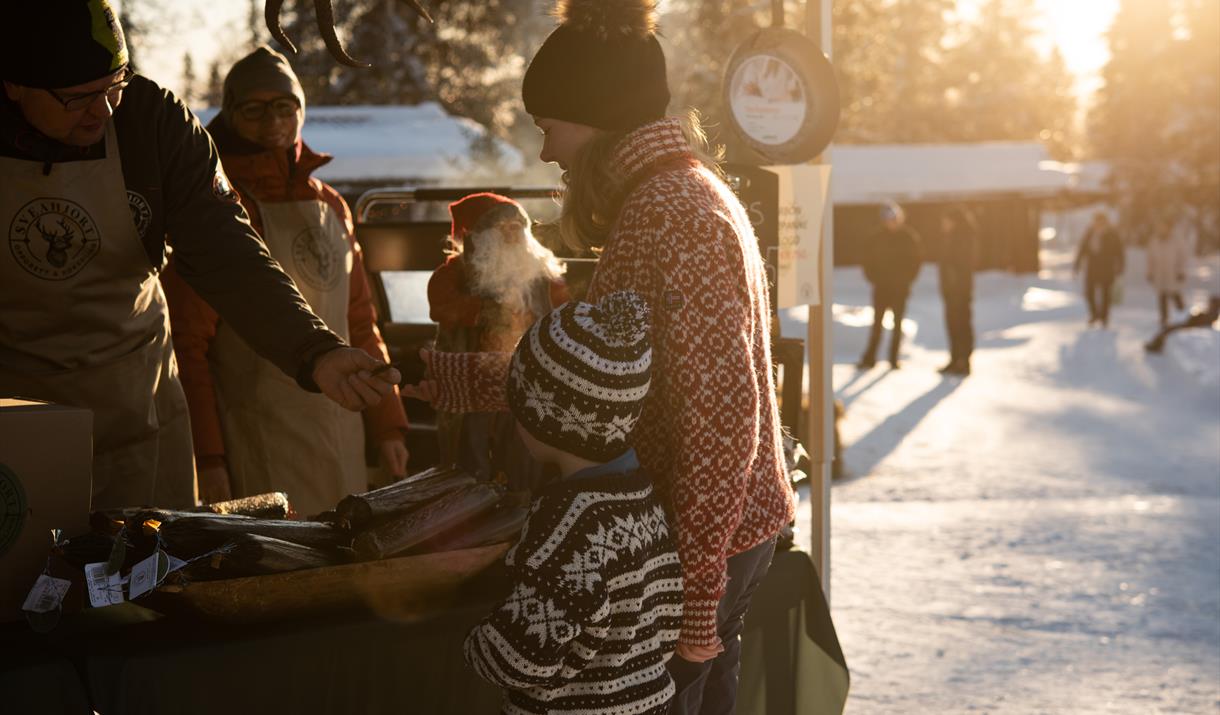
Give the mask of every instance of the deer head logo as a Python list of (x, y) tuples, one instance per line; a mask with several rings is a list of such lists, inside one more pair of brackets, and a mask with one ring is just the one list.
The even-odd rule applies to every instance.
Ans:
[(311, 232), (309, 239), (305, 242), (307, 250), (316, 262), (317, 269), (323, 281), (329, 281), (333, 265), (333, 257), (331, 253), (323, 243), (323, 239), (320, 235), (315, 235)]
[(40, 220), (34, 226), (42, 237), (48, 244), (46, 259), (48, 263), (57, 268), (62, 268), (68, 264), (68, 252), (75, 237), (75, 232), (63, 219), (55, 221), (59, 225), (57, 230), (48, 231)]

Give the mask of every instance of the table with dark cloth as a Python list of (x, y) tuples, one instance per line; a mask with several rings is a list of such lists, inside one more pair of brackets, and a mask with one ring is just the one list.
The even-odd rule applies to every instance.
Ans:
[[(367, 614), (315, 617), (310, 620), (252, 626), (219, 626), (163, 616), (130, 603), (69, 616), (49, 635), (34, 634), (23, 624), (0, 625), (0, 712), (129, 715), (148, 713), (274, 713), (478, 715), (498, 713), (500, 692), (478, 679), (463, 661), (461, 650), (466, 633), (486, 614), (503, 588), (503, 579), (493, 573), (442, 610), (417, 623), (398, 623)], [(789, 715), (830, 712), (825, 704), (846, 696), (846, 672), (836, 643), (825, 645), (834, 636), (810, 556), (800, 551), (778, 552), (770, 573), (758, 591), (746, 626), (739, 714)]]

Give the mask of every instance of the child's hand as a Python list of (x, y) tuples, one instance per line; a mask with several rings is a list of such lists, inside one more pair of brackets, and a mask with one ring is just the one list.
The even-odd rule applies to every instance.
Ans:
[[(437, 399), (439, 390), (435, 380), (425, 379), (415, 385), (404, 385), (401, 389), (401, 394), (409, 398), (432, 403)], [(425, 375), (430, 374), (433, 350), (421, 349), (419, 355), (425, 367)]]
[(679, 642), (676, 652), (679, 657), (689, 662), (696, 663), (703, 663), (714, 658), (724, 651), (723, 643), (718, 640), (714, 646), (705, 646), (689, 645)]

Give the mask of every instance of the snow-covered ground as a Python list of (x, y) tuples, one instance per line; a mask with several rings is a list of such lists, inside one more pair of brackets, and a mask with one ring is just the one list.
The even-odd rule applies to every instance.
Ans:
[[(835, 385), (848, 410), (842, 428), (850, 477), (832, 488), (832, 603), (836, 624), (853, 677), (848, 714), (1063, 713), (1195, 714), (1220, 712), (1220, 331), (1206, 330), (1178, 334), (1159, 357), (1146, 355), (1141, 345), (1156, 330), (1155, 300), (1143, 281), (1142, 253), (1131, 251), (1123, 303), (1113, 311), (1110, 329), (1089, 328), (1067, 248), (1049, 246), (1040, 276), (980, 275), (976, 285), (977, 348), (971, 378), (943, 378), (936, 371), (947, 359), (935, 267), (925, 267), (911, 303), (903, 367), (892, 372), (884, 362), (866, 373), (854, 370), (871, 318), (867, 289), (856, 268), (836, 271)], [(1214, 259), (1198, 267), (1187, 302), (1203, 303), (1208, 290), (1220, 293), (1220, 272)], [(799, 319), (789, 315), (784, 331), (804, 335)], [(806, 503), (798, 523), (809, 523)]]

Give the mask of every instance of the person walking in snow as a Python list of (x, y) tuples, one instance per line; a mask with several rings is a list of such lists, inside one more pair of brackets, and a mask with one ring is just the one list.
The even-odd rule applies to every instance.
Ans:
[(1109, 315), (1114, 283), (1123, 273), (1125, 265), (1124, 249), (1121, 240), (1103, 210), (1094, 214), (1092, 222), (1081, 241), (1074, 263), (1074, 273), (1078, 274), (1084, 268), (1084, 292), (1089, 311), (1089, 324), (1100, 323), (1103, 328), (1108, 327)]
[(1207, 308), (1202, 310), (1195, 309), (1183, 320), (1163, 327), (1154, 338), (1144, 345), (1145, 350), (1151, 353), (1160, 353), (1164, 348), (1165, 342), (1172, 333), (1182, 330), (1194, 328), (1201, 328), (1210, 329), (1220, 318), (1220, 295), (1214, 294), (1210, 296)]
[(1157, 294), (1160, 325), (1163, 330), (1169, 323), (1169, 305), (1171, 301), (1178, 311), (1185, 310), (1182, 292), (1185, 286), (1189, 259), (1187, 245), (1174, 234), (1171, 226), (1165, 226), (1160, 230), (1149, 244), (1146, 251), (1147, 267), (1147, 279)]
[[(593, 302), (616, 291), (631, 290), (642, 296), (652, 310), (653, 381), (631, 442), (673, 518), (684, 583), (684, 616), (676, 654), (669, 666), (678, 687), (671, 713), (731, 712), (736, 699), (741, 633), (753, 593), (769, 568), (778, 534), (793, 517), (795, 502), (784, 470), (771, 355), (771, 309), (765, 268), (747, 211), (699, 150), (679, 119), (665, 116), (670, 97), (653, 4), (636, 0), (572, 0), (560, 4), (562, 22), (534, 57), (524, 78), (523, 102), (544, 137), (540, 158), (564, 169), (567, 183), (560, 223), (564, 241), (575, 250), (603, 247), (586, 299)], [(506, 358), (484, 355), (436, 353), (429, 358), (433, 380), (408, 390), (443, 409), (476, 408), (499, 388), (501, 405)]]
[(970, 373), (970, 361), (974, 346), (974, 339), (972, 315), (973, 283), (978, 238), (973, 218), (967, 210), (961, 207), (952, 207), (941, 216), (942, 239), (939, 266), (939, 281), (944, 308), (946, 329), (950, 346), (950, 362), (939, 371), (946, 374), (966, 375)]
[[(300, 514), (315, 514), (331, 508), (345, 495), (366, 490), (369, 480), (365, 460), (366, 426), (388, 478), (406, 477), (408, 454), (405, 444), (406, 416), (396, 388), (385, 401), (361, 414), (342, 410), (321, 397), (298, 390), (294, 382), (262, 357), (179, 275), (179, 260), (172, 260), (162, 278), (167, 294), (175, 348), (188, 401), (201, 491), (204, 502), (284, 490)], [(263, 46), (233, 65), (225, 80), (223, 108), (207, 127), (241, 202), (272, 257), (286, 271), (312, 307), (338, 334), (382, 364), (390, 360), (376, 324), (376, 314), (349, 208), (337, 191), (311, 175), (332, 158), (312, 151), (300, 137), (305, 118), (304, 92), (285, 56)]]
[(873, 321), (867, 345), (858, 363), (858, 368), (867, 369), (874, 367), (883, 328), (883, 320), (887, 311), (892, 314), (894, 323), (890, 342), (889, 361), (892, 369), (898, 369), (906, 306), (913, 283), (918, 275), (922, 261), (921, 241), (917, 233), (906, 224), (904, 210), (894, 202), (887, 202), (880, 210), (881, 228), (870, 237), (863, 265), (864, 275), (872, 286), (873, 308)]
[[(523, 534), (506, 557), (511, 593), (466, 637), (465, 658), (482, 678), (507, 690), (506, 712), (547, 714), (552, 712), (665, 714), (676, 689), (665, 665), (675, 647), (682, 622), (682, 576), (672, 530), (649, 477), (628, 444), (649, 389), (651, 361), (647, 306), (640, 297), (627, 291), (610, 294), (597, 304), (568, 302), (532, 325), (512, 356), (507, 385), (508, 403), (523, 441), (535, 459), (557, 467), (562, 478), (537, 490)], [(590, 411), (600, 417), (591, 422), (579, 418)]]

